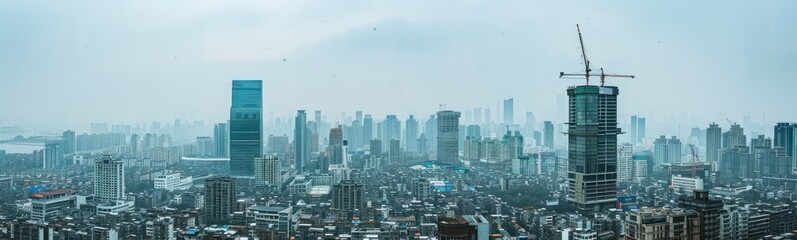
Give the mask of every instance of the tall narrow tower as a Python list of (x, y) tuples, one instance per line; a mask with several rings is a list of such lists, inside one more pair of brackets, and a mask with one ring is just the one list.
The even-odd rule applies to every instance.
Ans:
[(460, 112), (450, 111), (439, 111), (437, 114), (437, 161), (454, 164), (459, 162), (458, 154), (459, 150), (458, 140), (459, 138), (459, 122)]
[(243, 176), (252, 177), (254, 172), (254, 158), (262, 156), (262, 144), (263, 140), (262, 131), (262, 80), (233, 80), (232, 87), (232, 102), (230, 111), (229, 134), (229, 141), (230, 171), (233, 176)]
[(295, 119), (294, 136), (294, 149), (295, 169), (297, 174), (301, 174), (304, 173), (306, 164), (309, 160), (309, 155), (310, 151), (309, 147), (309, 130), (306, 125), (306, 115), (305, 110), (298, 110), (297, 115)]
[(567, 200), (582, 210), (594, 210), (614, 203), (617, 191), (617, 135), (622, 132), (617, 126), (617, 105), (618, 87), (583, 85), (568, 88), (567, 93), (569, 97), (568, 146), (569, 155), (568, 164), (568, 191)]

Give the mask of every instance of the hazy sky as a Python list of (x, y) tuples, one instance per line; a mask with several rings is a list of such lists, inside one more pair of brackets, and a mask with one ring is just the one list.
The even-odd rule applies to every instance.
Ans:
[(559, 71), (576, 72), (582, 69), (575, 23), (581, 24), (592, 66), (606, 67), (609, 72), (638, 75), (635, 80), (612, 80), (611, 84), (620, 86), (620, 112), (653, 116), (688, 115), (720, 120), (749, 113), (757, 120), (766, 113), (768, 121), (797, 121), (795, 102), (797, 59), (797, 1), (586, 1), (580, 2), (493, 1), (37, 1), (0, 1), (0, 120), (3, 125), (16, 124), (60, 129), (64, 126), (87, 128), (89, 122), (167, 121), (183, 114), (218, 122), (229, 115), (231, 79), (262, 79), (264, 83), (264, 111), (283, 116), (298, 109), (320, 109), (333, 116), (362, 109), (380, 118), (389, 113), (425, 113), (435, 111), (440, 103), (450, 103), (448, 108), (463, 111), (485, 106), (494, 109), (499, 98), (515, 97), (516, 120), (523, 120), (525, 110), (535, 111), (538, 120), (554, 117), (557, 95), (563, 94), (566, 87), (583, 81), (557, 79)]

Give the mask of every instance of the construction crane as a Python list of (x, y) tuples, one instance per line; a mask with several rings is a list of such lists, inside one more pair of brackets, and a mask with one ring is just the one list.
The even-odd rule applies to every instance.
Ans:
[(587, 57), (583, 40), (579, 25), (577, 23), (577, 27), (582, 54), (583, 59), (585, 68), (585, 73), (568, 73), (560, 72), (560, 78), (567, 77), (584, 77), (586, 80), (586, 85), (589, 85), (589, 77), (600, 77), (600, 86), (604, 86), (604, 84), (606, 77), (626, 78), (630, 78), (632, 79), (636, 77), (633, 75), (611, 74), (606, 74), (603, 68), (600, 68), (600, 75), (591, 74), (592, 70), (589, 64), (590, 63)]
[(731, 126), (738, 125), (737, 122), (734, 122), (729, 119), (730, 118), (726, 118), (726, 119), (729, 123)]
[(692, 162), (692, 176), (696, 178), (697, 178), (696, 171), (696, 166), (699, 161), (698, 155), (697, 155), (693, 144), (689, 144), (691, 151), (692, 157), (693, 155)]
[(441, 103), (443, 104), (439, 104), (440, 110), (441, 111), (443, 111), (447, 108), (445, 107), (451, 103)]

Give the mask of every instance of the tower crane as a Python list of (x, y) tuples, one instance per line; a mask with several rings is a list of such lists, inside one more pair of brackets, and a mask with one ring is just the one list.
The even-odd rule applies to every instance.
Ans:
[(600, 86), (604, 86), (604, 84), (606, 77), (625, 78), (630, 78), (632, 79), (636, 77), (633, 75), (611, 74), (606, 74), (603, 68), (600, 68), (600, 74), (591, 74), (592, 70), (589, 64), (590, 63), (587, 57), (583, 40), (579, 25), (577, 23), (577, 27), (579, 38), (585, 69), (585, 73), (568, 73), (560, 72), (560, 78), (567, 77), (584, 77), (586, 80), (586, 85), (589, 85), (589, 77), (600, 77)]
[(693, 155), (692, 162), (692, 176), (696, 178), (697, 178), (696, 171), (696, 166), (699, 161), (698, 155), (697, 155), (693, 144), (689, 144), (691, 151), (692, 157)]

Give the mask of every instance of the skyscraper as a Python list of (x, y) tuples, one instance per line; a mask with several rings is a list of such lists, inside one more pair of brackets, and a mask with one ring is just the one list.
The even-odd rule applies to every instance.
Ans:
[(298, 110), (295, 118), (294, 137), (294, 146), (295, 169), (297, 174), (303, 174), (305, 170), (306, 165), (309, 161), (310, 156), (309, 135), (310, 135), (309, 130), (306, 125), (306, 115), (305, 110)]
[(631, 127), (629, 139), (630, 139), (631, 144), (636, 145), (638, 142), (637, 133), (638, 135), (638, 118), (636, 115), (632, 115), (631, 118)]
[(718, 199), (711, 199), (709, 196), (709, 191), (705, 190), (694, 190), (694, 196), (680, 196), (678, 202), (678, 207), (692, 209), (698, 212), (700, 216), (699, 220), (701, 229), (699, 239), (711, 240), (720, 239), (721, 214), (724, 205), (722, 201)]
[(459, 121), (460, 113), (458, 112), (445, 110), (447, 111), (439, 111), (437, 114), (437, 161), (454, 164), (459, 162), (458, 154), (459, 150), (458, 140), (459, 136)]
[(404, 144), (406, 149), (410, 152), (417, 152), (418, 127), (418, 123), (414, 116), (410, 115), (405, 124), (405, 137)]
[(389, 144), (391, 140), (400, 140), (401, 136), (401, 124), (396, 115), (387, 115), (387, 116), (382, 125), (383, 129), (382, 130), (382, 135), (380, 139), (382, 140), (384, 150), (385, 149), (389, 149)]
[(330, 164), (342, 164), (344, 156), (343, 147), (343, 135), (344, 133), (341, 126), (337, 126), (337, 127), (330, 129), (329, 138), (328, 155)]
[(227, 123), (218, 123), (214, 125), (214, 145), (216, 155), (221, 157), (225, 157), (229, 156), (228, 150), (229, 144), (229, 134), (227, 128)]
[(437, 121), (436, 117), (433, 113), (425, 123), (425, 134), (427, 139), (431, 140), (433, 140), (428, 142), (428, 151), (432, 151), (432, 152), (436, 151), (437, 147)]
[(586, 85), (567, 88), (567, 93), (569, 100), (568, 149), (569, 153), (568, 166), (568, 193), (567, 200), (581, 210), (591, 210), (614, 203), (617, 191), (617, 135), (622, 131), (617, 126), (617, 105), (618, 87), (603, 87)]
[(63, 154), (70, 154), (75, 152), (76, 150), (76, 136), (74, 131), (70, 130), (67, 130), (62, 133), (62, 143), (61, 150)]
[(637, 132), (636, 136), (637, 140), (637, 144), (645, 144), (646, 136), (646, 118), (640, 117), (638, 117), (637, 122)]
[(369, 141), (374, 139), (372, 134), (373, 128), (373, 119), (371, 115), (372, 114), (365, 114), (364, 118), (363, 119), (363, 127), (362, 131), (363, 135), (363, 142), (365, 143), (369, 143), (371, 142)]
[(719, 160), (719, 152), (722, 147), (721, 145), (722, 143), (721, 137), (722, 135), (722, 130), (717, 123), (711, 123), (706, 131), (706, 157), (708, 162), (712, 163), (712, 165), (716, 165)]
[(778, 123), (774, 128), (774, 136), (773, 143), (775, 147), (780, 147), (785, 149), (785, 155), (791, 159), (791, 166), (797, 169), (797, 135), (794, 134), (797, 133), (797, 123)]
[(94, 185), (94, 199), (100, 202), (122, 200), (126, 199), (125, 192), (125, 183), (123, 162), (117, 159), (113, 159), (111, 155), (103, 155), (102, 158), (95, 160)]
[(255, 158), (254, 164), (255, 166), (254, 176), (255, 180), (255, 184), (258, 186), (267, 186), (265, 185), (278, 186), (281, 182), (280, 165), (279, 161), (277, 157), (273, 155), (266, 155), (266, 156)]
[[(536, 132), (536, 119), (533, 113), (534, 112), (526, 112), (526, 122), (524, 128), (525, 131), (524, 136), (529, 137), (527, 138), (533, 139), (534, 133), (535, 130)], [(537, 144), (541, 144), (539, 143), (534, 143)]]
[(253, 176), (254, 164), (254, 158), (262, 156), (262, 142), (263, 138), (262, 131), (262, 80), (233, 80), (232, 87), (232, 105), (230, 110), (229, 129), (229, 143), (230, 171), (233, 176)]
[(514, 107), (514, 102), (513, 98), (509, 98), (504, 100), (503, 103), (503, 115), (504, 119), (503, 119), (505, 124), (510, 124), (510, 125), (514, 123), (513, 119), (514, 115), (513, 113)]
[(618, 161), (617, 165), (618, 171), (618, 181), (625, 182), (629, 182), (633, 180), (634, 173), (634, 169), (633, 152), (633, 145), (629, 143), (624, 143), (619, 147), (618, 152)]
[(728, 149), (730, 148), (747, 146), (746, 136), (745, 136), (743, 128), (738, 124), (733, 123), (728, 131), (722, 134), (722, 144), (723, 142), (722, 148)]
[(554, 147), (554, 129), (553, 125), (551, 121), (544, 121), (544, 137), (543, 142), (544, 140), (544, 144), (543, 146), (549, 149), (553, 149)]
[(213, 177), (205, 180), (204, 211), (207, 224), (227, 224), (229, 220), (229, 215), (233, 213), (233, 206), (235, 202), (235, 197), (236, 189), (235, 178), (229, 177)]
[(45, 155), (44, 160), (43, 169), (55, 169), (59, 167), (63, 167), (62, 164), (63, 157), (61, 145), (62, 141), (47, 141), (45, 144)]
[(654, 141), (654, 155), (653, 160), (655, 164), (653, 169), (658, 169), (658, 166), (665, 163), (671, 164), (674, 163), (681, 163), (681, 150), (682, 146), (680, 140), (673, 136), (669, 139), (662, 135)]

